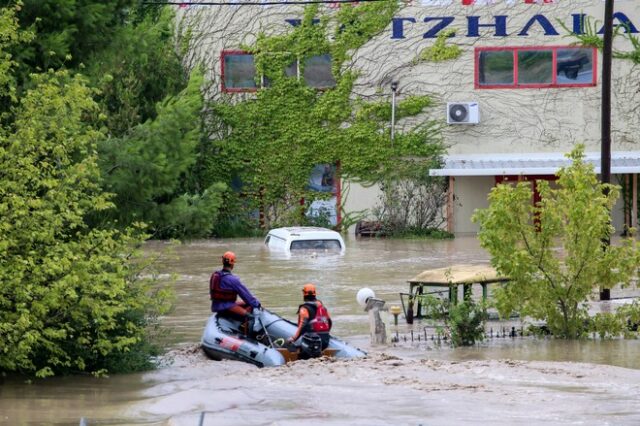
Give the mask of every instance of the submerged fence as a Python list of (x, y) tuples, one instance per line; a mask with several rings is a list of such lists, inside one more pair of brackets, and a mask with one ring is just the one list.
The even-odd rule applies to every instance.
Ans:
[[(426, 326), (421, 330), (411, 330), (401, 333), (397, 330), (394, 331), (391, 340), (392, 343), (408, 342), (432, 342), (441, 344), (450, 340), (449, 334), (445, 331), (433, 330), (433, 327)], [(489, 330), (485, 330), (485, 334), (484, 339), (500, 339), (526, 337), (534, 335), (534, 333), (527, 333), (522, 325), (520, 328), (514, 326), (510, 327), (500, 327), (494, 331), (493, 327), (489, 328)]]

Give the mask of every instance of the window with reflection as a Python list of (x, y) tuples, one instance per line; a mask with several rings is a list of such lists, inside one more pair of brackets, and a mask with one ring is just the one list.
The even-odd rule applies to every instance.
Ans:
[(498, 51), (497, 49), (479, 52), (479, 79), (481, 85), (513, 85), (514, 81), (514, 59), (513, 52), (508, 50)]
[(590, 48), (574, 48), (570, 49), (557, 49), (557, 82), (562, 85), (581, 84), (588, 84), (594, 81), (594, 70), (593, 57), (594, 51)]
[(222, 54), (222, 89), (229, 92), (236, 91), (253, 91), (257, 89), (256, 78), (256, 67), (253, 55), (245, 52), (230, 51), (224, 51)]
[(525, 50), (517, 52), (518, 60), (518, 71), (517, 75), (519, 85), (534, 84), (548, 84), (552, 83), (553, 75), (553, 52), (550, 50)]
[(475, 57), (476, 72), (475, 81), (476, 88), (533, 88), (556, 87), (579, 87), (596, 86), (597, 80), (595, 58), (595, 48), (573, 47), (542, 46), (540, 47), (520, 47), (476, 48)]

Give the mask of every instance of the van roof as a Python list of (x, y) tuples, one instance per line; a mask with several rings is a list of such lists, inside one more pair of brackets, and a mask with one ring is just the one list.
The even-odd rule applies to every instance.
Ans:
[(312, 238), (317, 238), (322, 236), (326, 237), (330, 236), (336, 239), (340, 234), (337, 232), (329, 229), (318, 227), (304, 227), (300, 226), (298, 227), (290, 227), (276, 228), (269, 231), (269, 234), (279, 236), (283, 238), (286, 238), (290, 236), (296, 236)]

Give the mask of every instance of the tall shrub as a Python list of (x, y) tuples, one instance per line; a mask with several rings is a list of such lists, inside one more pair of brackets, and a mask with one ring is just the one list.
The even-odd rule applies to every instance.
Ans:
[(640, 260), (640, 253), (634, 239), (625, 239), (618, 245), (603, 244), (613, 236), (614, 229), (611, 224), (611, 211), (619, 194), (619, 187), (600, 183), (591, 165), (584, 161), (584, 147), (578, 146), (568, 156), (573, 164), (558, 171), (557, 187), (545, 181), (538, 181), (541, 201), (534, 206), (530, 183), (501, 184), (493, 188), (489, 196), (490, 208), (476, 211), (473, 220), (480, 224), (479, 238), (482, 246), (490, 252), (492, 263), (501, 274), (510, 277), (511, 281), (496, 292), (497, 306), (502, 315), (506, 316), (512, 311), (519, 311), (520, 315), (544, 321), (555, 336), (566, 338), (582, 338), (589, 330), (588, 304), (601, 287), (611, 288), (615, 285), (631, 285)]
[[(87, 124), (87, 118), (98, 111), (82, 76), (71, 77), (67, 71), (33, 75), (32, 88), (23, 94), (18, 105), (9, 112), (12, 124), (0, 132), (0, 313), (0, 370), (43, 376), (81, 371), (101, 373), (142, 367), (150, 365), (150, 348), (146, 329), (149, 319), (166, 309), (162, 292), (151, 293), (151, 282), (139, 279), (140, 269), (133, 260), (135, 246), (141, 242), (141, 235), (134, 231), (121, 232), (87, 227), (85, 216), (111, 208), (112, 204), (100, 188), (100, 176), (96, 161), (96, 142), (102, 135)], [(8, 68), (0, 67), (5, 78)]]

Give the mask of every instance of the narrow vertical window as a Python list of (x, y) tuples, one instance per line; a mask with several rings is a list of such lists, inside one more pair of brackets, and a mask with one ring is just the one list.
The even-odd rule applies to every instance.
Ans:
[(536, 84), (538, 85), (551, 84), (553, 77), (553, 54), (552, 50), (522, 50), (517, 52), (518, 60), (518, 85)]
[(503, 85), (510, 86), (514, 84), (514, 56), (511, 50), (488, 50), (479, 52), (478, 65), (479, 83), (481, 86), (486, 85)]

